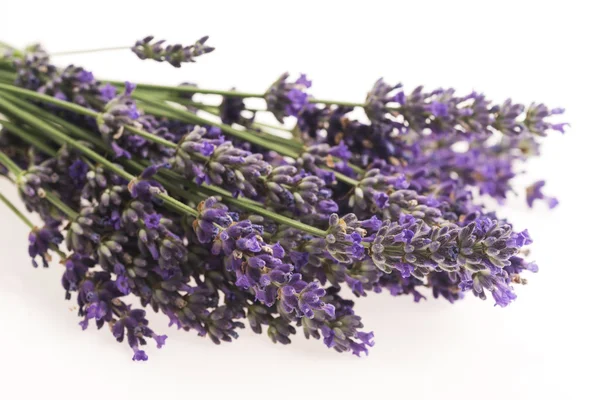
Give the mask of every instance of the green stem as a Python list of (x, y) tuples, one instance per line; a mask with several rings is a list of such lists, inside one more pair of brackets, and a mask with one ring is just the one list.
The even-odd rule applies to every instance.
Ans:
[[(209, 94), (220, 95), (224, 97), (259, 98), (264, 98), (266, 93), (253, 93), (228, 90), (204, 89), (191, 86), (169, 86), (139, 83), (135, 87), (142, 89), (163, 92), (169, 92), (193, 94), (197, 93), (202, 94)], [(308, 102), (316, 104), (335, 105), (353, 107), (365, 107), (365, 104), (361, 102), (352, 102), (333, 100), (327, 100), (310, 98)], [(125, 82), (106, 80), (103, 82), (106, 82), (116, 86), (124, 86)]]
[(144, 131), (138, 128), (130, 126), (125, 126), (125, 129), (135, 134), (155, 143), (160, 144), (166, 147), (172, 148), (176, 148), (178, 147), (176, 143), (170, 141), (163, 138), (150, 133)]
[(19, 217), (30, 229), (34, 229), (34, 224), (19, 210), (16, 206), (1, 193), (0, 194), (0, 201), (1, 201)]
[(0, 120), (0, 124), (4, 127), (8, 129), (8, 132), (18, 137), (28, 143), (37, 148), (44, 153), (50, 156), (57, 154), (51, 147), (39, 140), (39, 139), (23, 128), (17, 125), (5, 120)]
[[(214, 105), (210, 105), (180, 97), (176, 97), (168, 94), (165, 97), (162, 92), (145, 91), (141, 90), (144, 94), (151, 95), (162, 100), (170, 101), (181, 104), (186, 106), (193, 107), (205, 110), (215, 114), (219, 114), (219, 106)], [(246, 107), (243, 109), (254, 113), (259, 112), (269, 112), (265, 109), (258, 109)]]
[(21, 174), (22, 171), (20, 167), (11, 159), (3, 152), (0, 151), (0, 164), (4, 165), (9, 171), (10, 172), (17, 177)]
[[(212, 90), (198, 88), (190, 86), (174, 86), (176, 87), (141, 83), (142, 84), (136, 84), (136, 88), (155, 91), (164, 91), (182, 93), (190, 93), (211, 94), (220, 95), (226, 97), (233, 97), (252, 98), (256, 97), (260, 98), (264, 98), (264, 93), (256, 94), (258, 93), (250, 93), (234, 91)], [(125, 83), (120, 81), (102, 80), (103, 81), (119, 87), (124, 87)]]
[(92, 53), (101, 52), (103, 52), (132, 49), (131, 48), (130, 46), (121, 46), (117, 47), (110, 47), (104, 48), (88, 49), (68, 51), (56, 52), (50, 54), (51, 57), (57, 56)]
[(26, 97), (41, 101), (48, 104), (52, 104), (62, 108), (79, 114), (96, 118), (99, 113), (93, 110), (80, 106), (76, 104), (61, 100), (55, 98), (44, 94), (10, 85), (0, 83), (0, 90), (6, 91), (22, 95)]
[(64, 203), (60, 200), (58, 196), (51, 192), (45, 192), (45, 199), (47, 200), (56, 207), (64, 213), (70, 220), (74, 220), (78, 217), (78, 213), (69, 207)]
[(187, 120), (198, 124), (214, 126), (219, 128), (223, 132), (237, 138), (254, 144), (261, 147), (275, 151), (282, 155), (296, 158), (299, 154), (297, 152), (278, 144), (269, 142), (267, 139), (260, 138), (249, 132), (238, 130), (228, 125), (208, 120), (186, 110), (182, 110), (167, 103), (160, 102), (149, 96), (144, 94), (133, 92), (132, 97), (139, 99), (150, 104), (158, 107), (167, 108), (171, 113)]

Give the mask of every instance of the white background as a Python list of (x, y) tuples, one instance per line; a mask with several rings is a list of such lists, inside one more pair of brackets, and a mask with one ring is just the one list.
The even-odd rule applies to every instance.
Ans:
[[(473, 298), (454, 305), (433, 299), (415, 305), (409, 298), (374, 295), (358, 300), (357, 308), (368, 329), (375, 330), (377, 343), (368, 357), (361, 359), (327, 349), (322, 343), (297, 336), (291, 346), (275, 345), (246, 329), (235, 343), (215, 346), (208, 340), (168, 327), (165, 316), (150, 316), (155, 330), (170, 335), (166, 347), (159, 351), (149, 347), (149, 362), (133, 363), (127, 345), (116, 343), (107, 330), (81, 332), (73, 302), (65, 302), (60, 280), (62, 266), (55, 263), (47, 270), (32, 268), (27, 253), (27, 228), (5, 208), (0, 208), (0, 399), (146, 398), (283, 398), (332, 396), (336, 398), (481, 399), (598, 398), (598, 283), (599, 275), (598, 136), (599, 77), (597, 13), (585, 1), (551, 2), (374, 1), (362, 2), (231, 2), (71, 1), (2, 2), (0, 39), (19, 47), (40, 40), (51, 52), (129, 44), (148, 34), (186, 44), (208, 33), (217, 51), (179, 69), (138, 59), (127, 51), (56, 58), (58, 64), (76, 63), (92, 69), (97, 77), (172, 84), (191, 80), (205, 87), (260, 92), (284, 71), (307, 73), (314, 83), (312, 93), (317, 97), (360, 101), (376, 79), (383, 75), (390, 83), (402, 81), (408, 89), (423, 83), (429, 88), (455, 86), (461, 94), (476, 88), (498, 102), (508, 97), (524, 103), (538, 101), (568, 109), (565, 118), (572, 124), (567, 134), (548, 137), (541, 158), (532, 162), (519, 187), (540, 178), (547, 178), (547, 192), (558, 196), (562, 204), (551, 213), (541, 204), (529, 211), (521, 198), (511, 198), (501, 210), (519, 229), (527, 227), (535, 240), (533, 257), (541, 267), (538, 275), (530, 275), (528, 287), (518, 287), (518, 301), (504, 310)], [(16, 201), (15, 190), (2, 181), (0, 190)]]

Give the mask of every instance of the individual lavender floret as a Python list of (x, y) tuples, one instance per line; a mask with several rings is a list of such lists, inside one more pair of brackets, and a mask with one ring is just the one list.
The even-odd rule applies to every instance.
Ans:
[(166, 61), (176, 68), (180, 68), (182, 63), (191, 62), (195, 62), (195, 58), (211, 52), (215, 49), (205, 44), (209, 37), (205, 36), (198, 40), (193, 45), (185, 46), (179, 44), (163, 46), (164, 40), (152, 42), (155, 37), (149, 36), (137, 41), (131, 49), (141, 60), (150, 59), (160, 62)]
[(335, 308), (332, 304), (327, 304), (321, 299), (327, 292), (316, 282), (306, 283), (300, 279), (300, 274), (294, 274), (294, 279), (281, 289), (282, 305), (287, 314), (297, 310), (303, 315), (310, 319), (315, 316), (315, 310), (321, 310), (330, 317), (335, 317)]
[(434, 272), (427, 276), (427, 285), (431, 288), (434, 298), (442, 297), (451, 303), (453, 303), (464, 298), (464, 293), (456, 280), (451, 278), (451, 274), (445, 271), (440, 272)]
[(122, 342), (126, 337), (129, 345), (134, 352), (133, 361), (146, 361), (148, 358), (145, 352), (138, 347), (146, 344), (146, 338), (154, 339), (158, 349), (162, 348), (165, 344), (167, 337), (166, 335), (157, 335), (153, 330), (148, 327), (148, 320), (145, 318), (146, 312), (140, 309), (132, 309), (128, 304), (126, 311), (122, 312), (119, 319), (112, 325), (111, 329), (114, 336), (118, 342)]
[(101, 235), (98, 232), (99, 227), (97, 223), (98, 217), (96, 210), (92, 207), (85, 207), (80, 210), (79, 214), (69, 225), (66, 237), (67, 248), (81, 255), (91, 255), (94, 251), (96, 245), (100, 240)]
[[(242, 117), (242, 113), (246, 108), (243, 98), (237, 97), (229, 97), (225, 96), (222, 101), (219, 107), (219, 114), (221, 119), (224, 124), (228, 124), (241, 123)], [(230, 90), (235, 91), (235, 87)]]
[(43, 265), (46, 269), (49, 265), (48, 262), (51, 258), (48, 253), (48, 251), (52, 245), (57, 246), (65, 239), (60, 232), (60, 228), (61, 222), (53, 220), (49, 221), (41, 228), (34, 227), (30, 233), (28, 238), (29, 240), (29, 254), (32, 259), (33, 266), (37, 268), (38, 264), (35, 259), (38, 255), (42, 260)]
[(388, 113), (387, 108), (388, 103), (393, 102), (404, 104), (404, 92), (398, 89), (402, 89), (402, 84), (399, 84), (392, 86), (384, 82), (382, 77), (376, 82), (371, 90), (367, 95), (364, 108), (367, 115), (372, 121), (384, 121), (387, 113)]
[(329, 316), (323, 311), (316, 311), (315, 316), (311, 319), (305, 317), (301, 319), (301, 322), (304, 332), (306, 338), (313, 337), (317, 339), (322, 337), (326, 346), (334, 349), (339, 352), (351, 351), (355, 355), (360, 356), (361, 353), (368, 354), (368, 347), (374, 346), (373, 333), (359, 331), (363, 326), (361, 318), (355, 314), (353, 309), (354, 303), (339, 296), (339, 288), (330, 287), (326, 291), (323, 301), (330, 303), (335, 310), (334, 317)]
[(54, 97), (61, 100), (70, 101), (82, 106), (92, 108), (97, 107), (96, 101), (89, 101), (98, 99), (104, 102), (111, 100), (106, 98), (108, 87), (106, 84), (101, 90), (100, 82), (96, 81), (92, 72), (88, 71), (81, 67), (71, 65), (50, 77), (47, 80), (37, 91)]
[(541, 180), (534, 183), (526, 188), (526, 197), (527, 203), (530, 208), (533, 207), (534, 200), (544, 200), (548, 205), (550, 209), (555, 208), (558, 204), (558, 200), (554, 197), (547, 196), (542, 193), (542, 189), (545, 185), (545, 180)]
[(140, 115), (135, 102), (131, 97), (132, 93), (136, 86), (126, 81), (124, 93), (108, 102), (105, 107), (104, 112), (98, 115), (97, 122), (98, 128), (105, 142), (111, 146), (117, 157), (131, 158), (131, 153), (119, 146), (116, 141), (125, 134), (125, 126), (129, 126), (142, 127), (137, 121)]
[(353, 193), (349, 200), (349, 206), (357, 208), (357, 212), (367, 213), (371, 215), (375, 212), (383, 210), (388, 208), (390, 204), (390, 193), (396, 190), (408, 188), (408, 183), (402, 174), (386, 175), (379, 169), (373, 168), (366, 173), (355, 188)]
[(272, 112), (275, 117), (279, 122), (283, 123), (285, 117), (290, 116), (297, 117), (302, 110), (309, 104), (308, 94), (305, 91), (313, 85), (307, 78), (305, 74), (301, 74), (299, 78), (294, 82), (288, 82), (289, 74), (286, 72), (279, 77), (270, 87), (264, 95), (267, 105), (268, 111)]
[(71, 292), (77, 291), (81, 282), (84, 280), (89, 270), (93, 268), (96, 264), (96, 259), (76, 253), (72, 253), (64, 262), (65, 268), (62, 278), (62, 285), (66, 292), (66, 298), (68, 301), (71, 297)]
[(495, 114), (495, 117), (493, 123), (493, 127), (504, 133), (515, 135), (521, 134), (524, 130), (522, 123), (518, 120), (525, 109), (525, 105), (513, 103), (511, 99), (507, 99), (500, 105), (496, 105), (491, 108), (491, 112)]
[(59, 176), (54, 170), (54, 160), (50, 159), (40, 164), (31, 166), (16, 178), (16, 181), (20, 197), (25, 204), (28, 211), (32, 212), (34, 211), (40, 214), (43, 219), (56, 219), (59, 215), (51, 215), (50, 203), (45, 200), (47, 190), (49, 185), (55, 184), (59, 180)]
[(547, 132), (551, 130), (558, 131), (565, 134), (565, 128), (569, 123), (551, 123), (545, 119), (557, 115), (562, 115), (566, 111), (562, 108), (558, 108), (550, 109), (543, 104), (537, 103), (532, 103), (527, 110), (524, 123), (528, 131), (536, 135), (543, 136), (547, 136)]
[(152, 165), (144, 169), (140, 175), (140, 176), (133, 179), (128, 183), (127, 187), (131, 195), (135, 199), (140, 199), (145, 202), (149, 202), (156, 198), (157, 195), (165, 192), (164, 187), (157, 181), (151, 178), (162, 168), (169, 169), (171, 164), (167, 163), (161, 163)]
[(361, 259), (364, 255), (364, 248), (361, 243), (363, 237), (366, 233), (356, 215), (352, 214), (348, 214), (341, 218), (336, 214), (331, 214), (329, 221), (329, 227), (325, 239), (326, 245), (326, 249), (333, 258), (342, 263), (352, 263)]

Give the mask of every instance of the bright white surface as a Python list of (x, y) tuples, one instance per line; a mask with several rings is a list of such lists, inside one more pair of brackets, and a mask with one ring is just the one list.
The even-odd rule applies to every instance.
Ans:
[[(594, 11), (572, 1), (557, 5), (546, 2), (388, 2), (245, 2), (164, 2), (161, 7), (148, 1), (104, 1), (96, 3), (53, 1), (3, 3), (0, 39), (19, 47), (40, 40), (51, 51), (126, 45), (147, 34), (188, 43), (207, 33), (216, 52), (176, 71), (167, 65), (139, 61), (127, 51), (57, 58), (55, 62), (82, 64), (100, 77), (160, 83), (194, 81), (208, 88), (227, 88), (234, 84), (243, 91), (261, 91), (283, 71), (306, 72), (314, 81), (314, 96), (359, 101), (380, 75), (390, 82), (402, 81), (408, 89), (422, 83), (428, 87), (455, 86), (461, 94), (476, 88), (499, 102), (510, 95), (518, 102), (540, 101), (567, 108), (566, 119), (573, 124), (567, 135), (548, 137), (542, 158), (531, 163), (526, 182), (547, 178), (547, 191), (560, 197), (561, 205), (551, 213), (540, 204), (532, 211), (525, 208), (523, 199), (511, 199), (500, 213), (509, 216), (518, 228), (528, 228), (534, 239), (533, 256), (541, 266), (540, 274), (527, 276), (531, 284), (518, 288), (519, 300), (505, 310), (472, 298), (455, 305), (431, 299), (418, 305), (408, 299), (375, 294), (358, 300), (357, 310), (376, 335), (376, 345), (367, 359), (334, 353), (319, 342), (298, 336), (291, 346), (275, 345), (246, 329), (235, 343), (215, 347), (209, 340), (165, 327), (168, 319), (151, 314), (154, 329), (169, 334), (167, 346), (160, 351), (149, 348), (150, 362), (133, 364), (128, 346), (116, 343), (107, 330), (80, 332), (74, 302), (65, 302), (60, 284), (61, 266), (54, 263), (49, 270), (32, 269), (27, 253), (27, 228), (13, 215), (0, 205), (0, 399), (57, 398), (164, 398), (267, 398), (324, 397), (325, 393), (339, 399), (359, 397), (473, 399), (597, 398), (598, 320), (598, 209), (597, 202), (599, 65), (594, 37), (600, 37)], [(2, 181), (0, 189), (16, 201), (15, 191)]]

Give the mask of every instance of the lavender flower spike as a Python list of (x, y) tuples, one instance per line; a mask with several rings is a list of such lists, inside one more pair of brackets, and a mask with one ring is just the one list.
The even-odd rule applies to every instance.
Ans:
[(166, 61), (176, 68), (180, 68), (182, 63), (186, 63), (195, 62), (195, 58), (211, 52), (215, 49), (204, 44), (208, 39), (207, 35), (198, 40), (193, 45), (185, 46), (179, 44), (163, 46), (164, 40), (152, 42), (154, 38), (153, 36), (148, 36), (136, 42), (132, 50), (141, 60), (150, 59), (160, 62)]
[(308, 99), (308, 95), (305, 91), (312, 86), (312, 82), (305, 77), (307, 76), (303, 74), (294, 82), (288, 82), (289, 74), (286, 72), (279, 77), (270, 87), (265, 94), (265, 99), (267, 103), (267, 109), (272, 112), (279, 122), (283, 123), (283, 119), (288, 116), (292, 116), (297, 117), (304, 108), (309, 104)]

